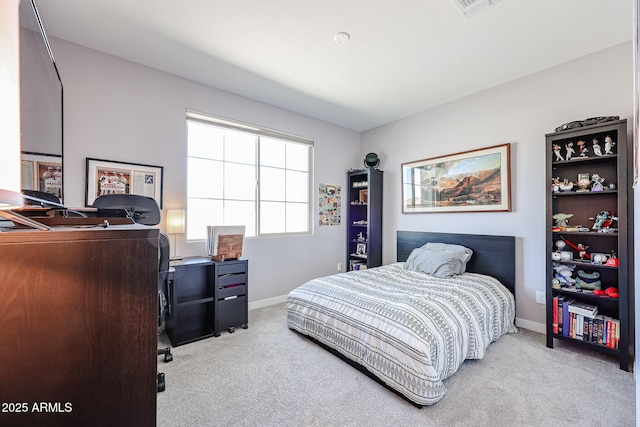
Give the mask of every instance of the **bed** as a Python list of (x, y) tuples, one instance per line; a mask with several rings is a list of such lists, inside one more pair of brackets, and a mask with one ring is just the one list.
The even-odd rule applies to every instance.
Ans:
[[(515, 332), (515, 238), (511, 236), (497, 236), (397, 231), (397, 262), (384, 266), (313, 279), (290, 292), (287, 301), (287, 324), (290, 329), (308, 337), (377, 380), (417, 406), (431, 405), (441, 400), (447, 391), (443, 381), (455, 373), (465, 359), (484, 359), (487, 347), (506, 333)], [(425, 273), (415, 266), (417, 261), (425, 252), (425, 248), (439, 248), (438, 244), (447, 250), (460, 246), (474, 253), (463, 267), (464, 273), (441, 276), (438, 272)]]

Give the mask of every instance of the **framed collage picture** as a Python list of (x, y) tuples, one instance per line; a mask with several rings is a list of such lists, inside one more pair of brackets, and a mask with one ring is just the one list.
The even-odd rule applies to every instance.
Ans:
[(85, 204), (89, 207), (98, 196), (109, 194), (135, 194), (154, 198), (162, 209), (163, 166), (159, 166), (91, 158), (86, 158), (86, 181)]

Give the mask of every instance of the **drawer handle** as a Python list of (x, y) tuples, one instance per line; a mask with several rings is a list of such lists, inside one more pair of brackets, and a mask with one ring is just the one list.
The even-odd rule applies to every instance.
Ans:
[(238, 297), (236, 294), (235, 296), (231, 296), (224, 298), (225, 301), (228, 300), (234, 299)]

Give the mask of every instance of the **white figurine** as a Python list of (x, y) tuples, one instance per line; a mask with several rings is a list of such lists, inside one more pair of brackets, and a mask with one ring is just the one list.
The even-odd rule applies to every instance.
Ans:
[(598, 140), (594, 138), (592, 142), (593, 144), (593, 150), (594, 154), (598, 156), (602, 156), (601, 145), (600, 147), (599, 142)]
[(587, 155), (588, 149), (584, 146), (586, 145), (585, 141), (581, 140), (580, 140), (576, 143), (579, 149), (580, 157), (586, 157)]
[(614, 142), (610, 136), (606, 136), (605, 139), (605, 154), (613, 154), (612, 150), (613, 146), (615, 146), (616, 143)]
[(602, 184), (605, 179), (600, 177), (599, 174), (593, 174), (591, 180), (593, 184), (592, 185), (592, 190), (590, 191), (603, 191), (603, 184)]
[(566, 160), (570, 160), (575, 151), (573, 148), (573, 143), (571, 142), (565, 145), (566, 151)]
[(563, 161), (564, 159), (561, 153), (560, 152), (561, 147), (557, 144), (553, 144), (553, 150), (556, 157), (555, 161)]

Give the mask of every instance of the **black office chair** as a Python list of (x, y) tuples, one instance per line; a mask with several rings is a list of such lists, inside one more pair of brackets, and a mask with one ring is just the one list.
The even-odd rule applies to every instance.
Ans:
[[(152, 198), (146, 196), (130, 194), (110, 194), (99, 196), (93, 203), (91, 207), (105, 209), (123, 209), (134, 222), (145, 225), (156, 225), (160, 223), (161, 218), (160, 209), (156, 201)], [(158, 327), (159, 333), (164, 323), (168, 303), (166, 297), (167, 293), (170, 251), (170, 242), (168, 236), (161, 231), (159, 236), (158, 275)], [(169, 346), (162, 349), (157, 349), (157, 355), (164, 355), (164, 362), (167, 363), (174, 359)], [(158, 373), (157, 378), (157, 392), (165, 391), (165, 378), (163, 373)]]
[(23, 189), (21, 193), (25, 196), (25, 204), (32, 206), (50, 207), (55, 206), (60, 207), (61, 203), (60, 199), (56, 195), (49, 193), (45, 192), (36, 190), (31, 190)]

